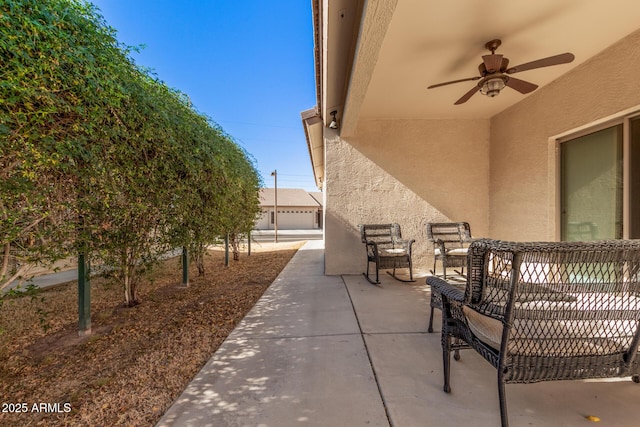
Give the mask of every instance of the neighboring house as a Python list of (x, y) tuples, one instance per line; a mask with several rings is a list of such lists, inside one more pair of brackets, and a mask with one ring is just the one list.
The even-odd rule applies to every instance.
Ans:
[(319, 205), (318, 216), (318, 223), (319, 227), (317, 228), (323, 228), (322, 224), (323, 216), (324, 216), (323, 209), (324, 202), (323, 201), (323, 193), (321, 192), (309, 192), (309, 195), (314, 198)]
[[(277, 193), (277, 226), (279, 230), (306, 229), (319, 229), (321, 218), (319, 213), (321, 210), (321, 204), (305, 190), (301, 189), (278, 188)], [(275, 211), (276, 193), (273, 188), (264, 188), (260, 190), (260, 202), (262, 213), (256, 222), (255, 228), (259, 230), (267, 230), (274, 229), (276, 218)]]
[[(361, 223), (399, 222), (404, 236), (416, 238), (414, 262), (425, 270), (431, 262), (432, 250), (426, 240), (425, 223), (432, 221), (469, 221), (473, 236), (522, 241), (578, 239), (585, 235), (595, 238), (640, 238), (640, 20), (640, 2), (608, 0), (549, 0), (530, 2), (461, 0), (456, 2), (416, 1), (313, 0), (317, 105), (301, 114), (316, 182), (324, 196), (325, 274), (360, 273), (364, 267), (364, 254), (357, 227)], [(478, 93), (461, 105), (452, 104), (476, 86), (481, 55), (489, 55), (484, 43), (499, 38), (503, 44), (496, 50), (513, 66), (571, 51), (576, 57), (572, 63), (526, 71), (513, 76), (540, 86), (526, 96), (506, 86), (495, 99)], [(470, 80), (427, 90), (428, 85), (460, 79)], [(334, 111), (338, 128), (328, 128), (334, 117)]]

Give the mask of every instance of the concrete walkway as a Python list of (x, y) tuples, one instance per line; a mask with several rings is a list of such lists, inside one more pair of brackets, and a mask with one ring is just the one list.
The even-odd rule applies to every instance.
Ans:
[(323, 241), (309, 241), (295, 256), (271, 286), (159, 422), (158, 426), (289, 426), (296, 425), (353, 426), (357, 425), (386, 426), (388, 422), (358, 323), (347, 290), (340, 276), (323, 276)]
[[(452, 394), (442, 392), (442, 361), (439, 333), (427, 333), (429, 291), (423, 279), (411, 284), (400, 283), (383, 274), (381, 286), (372, 286), (361, 276), (323, 276), (323, 241), (309, 241), (296, 255), (252, 310), (227, 339), (159, 422), (157, 426), (250, 426), (273, 427), (304, 426), (492, 426), (499, 425), (496, 371), (472, 351), (463, 352), (461, 361), (452, 363)], [(640, 399), (640, 386), (627, 379), (600, 381), (569, 381), (506, 386), (511, 426), (587, 426), (591, 424), (584, 416), (595, 415), (601, 419), (600, 426), (640, 426), (637, 403)], [(441, 327), (437, 311), (436, 331)]]

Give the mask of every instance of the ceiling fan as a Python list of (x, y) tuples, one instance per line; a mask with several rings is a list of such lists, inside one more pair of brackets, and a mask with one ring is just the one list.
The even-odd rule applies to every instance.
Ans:
[(533, 61), (509, 68), (508, 67), (509, 60), (502, 55), (494, 53), (502, 42), (498, 38), (485, 43), (485, 48), (491, 51), (491, 55), (482, 55), (483, 62), (478, 67), (480, 76), (446, 82), (429, 86), (428, 89), (434, 88), (456, 83), (479, 80), (476, 86), (469, 91), (453, 104), (458, 105), (468, 101), (477, 91), (490, 97), (494, 97), (498, 95), (503, 88), (507, 86), (523, 94), (529, 93), (535, 90), (539, 86), (513, 77), (511, 75), (519, 72), (572, 62), (575, 58), (572, 53), (565, 53)]

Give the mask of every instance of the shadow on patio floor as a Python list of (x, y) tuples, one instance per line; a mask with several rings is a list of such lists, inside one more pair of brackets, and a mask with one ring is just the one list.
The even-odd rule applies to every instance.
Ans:
[[(435, 333), (428, 334), (429, 290), (422, 278), (411, 284), (397, 282), (385, 273), (379, 286), (370, 285), (363, 276), (323, 276), (323, 241), (310, 241), (301, 249), (256, 305), (162, 418), (158, 426), (345, 426), (491, 426), (500, 425), (496, 371), (472, 351), (462, 351), (462, 360), (452, 363), (451, 394), (442, 392), (442, 356), (440, 344), (440, 311), (435, 312)], [(627, 379), (598, 381), (568, 381), (506, 386), (511, 426), (584, 426), (590, 423), (585, 417), (591, 415), (599, 417), (603, 426), (638, 426), (637, 403), (640, 399), (640, 386)]]

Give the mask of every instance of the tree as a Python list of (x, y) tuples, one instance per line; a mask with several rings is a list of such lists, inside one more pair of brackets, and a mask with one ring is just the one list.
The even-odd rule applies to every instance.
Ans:
[(221, 234), (229, 235), (229, 242), (231, 246), (234, 260), (239, 260), (239, 242), (254, 225), (257, 216), (260, 211), (259, 200), (259, 190), (261, 186), (261, 182), (253, 164), (250, 160), (249, 155), (237, 145), (232, 143), (227, 157), (230, 173), (225, 179), (227, 190), (225, 197), (226, 201), (225, 208), (221, 213)]
[(202, 256), (208, 245), (227, 233), (234, 235), (249, 229), (257, 212), (259, 177), (249, 157), (219, 126), (193, 108), (185, 95), (171, 88), (134, 63), (130, 56), (132, 48), (118, 44), (115, 34), (92, 5), (78, 0), (11, 0), (0, 3), (0, 198), (0, 241), (3, 257), (1, 276), (5, 282), (9, 273), (9, 258), (17, 256), (28, 262), (49, 262), (73, 252), (87, 253), (95, 264), (100, 264), (123, 284), (125, 304), (132, 306), (139, 302), (137, 287), (142, 274), (150, 269), (165, 252), (177, 246), (189, 247), (203, 272)]
[(89, 157), (93, 131), (109, 112), (109, 106), (118, 103), (118, 83), (114, 77), (126, 57), (113, 37), (114, 31), (107, 27), (90, 4), (69, 1), (10, 0), (0, 3), (0, 149), (0, 239), (3, 249), (2, 277), (6, 278), (10, 256), (24, 262), (50, 262), (67, 254), (75, 225), (72, 220), (78, 160)]

